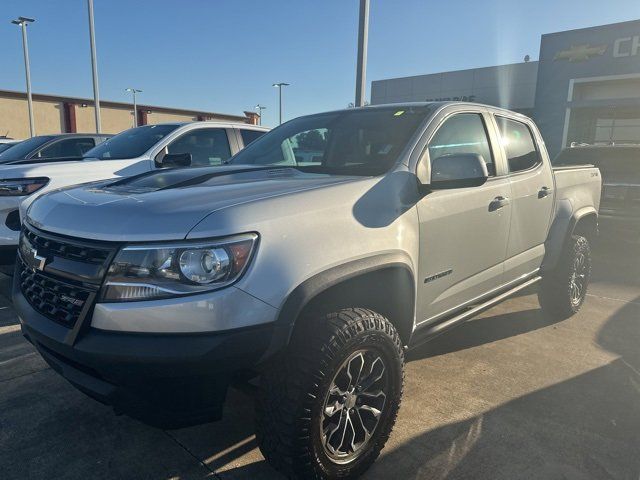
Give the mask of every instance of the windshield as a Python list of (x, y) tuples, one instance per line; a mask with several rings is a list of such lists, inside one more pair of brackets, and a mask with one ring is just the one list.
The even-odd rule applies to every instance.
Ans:
[(135, 158), (143, 154), (163, 138), (178, 128), (180, 124), (164, 124), (160, 125), (150, 125), (130, 129), (112, 137), (94, 148), (85, 153), (84, 158), (95, 158), (103, 160)]
[(230, 160), (230, 164), (291, 166), (308, 172), (369, 176), (382, 174), (392, 168), (409, 140), (433, 109), (429, 105), (415, 107), (390, 107), (357, 109), (303, 117), (288, 122), (266, 134), (249, 145)]
[(18, 143), (0, 143), (0, 153), (5, 151), (11, 147), (17, 144)]
[(25, 158), (32, 152), (56, 137), (50, 135), (48, 136), (36, 136), (14, 145), (0, 154), (0, 163), (5, 163), (9, 161), (20, 160)]

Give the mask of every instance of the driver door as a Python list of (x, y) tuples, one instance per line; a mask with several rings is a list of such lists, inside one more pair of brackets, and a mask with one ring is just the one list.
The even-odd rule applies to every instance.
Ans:
[(424, 325), (437, 321), (470, 301), (496, 288), (501, 284), (508, 240), (511, 211), (509, 200), (511, 187), (508, 178), (500, 175), (503, 170), (493, 147), (496, 143), (494, 131), (488, 129), (489, 123), (485, 114), (461, 112), (446, 117), (431, 138), (421, 161), (432, 162), (438, 157), (455, 154), (480, 154), (486, 162), (489, 175), (487, 182), (481, 186), (431, 191), (420, 200), (417, 206), (420, 225), (420, 249), (417, 322)]

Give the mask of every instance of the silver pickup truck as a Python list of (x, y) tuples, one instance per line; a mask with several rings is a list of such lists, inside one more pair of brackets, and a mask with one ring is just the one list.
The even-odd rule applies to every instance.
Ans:
[(427, 103), (366, 107), (306, 116), (288, 122), (261, 137), (220, 167), (167, 170), (51, 192), (36, 200), (28, 210), (21, 237), (12, 295), (24, 335), (56, 371), (85, 393), (149, 424), (176, 427), (219, 419), (228, 385), (234, 381), (254, 381), (256, 388), (256, 432), (262, 453), (275, 468), (292, 478), (354, 478), (366, 470), (378, 456), (390, 434), (402, 399), (404, 351), (437, 335), (527, 287), (538, 283), (541, 304), (551, 317), (567, 317), (578, 311), (585, 299), (591, 266), (589, 240), (596, 235), (601, 182), (599, 171), (589, 165), (552, 169), (541, 135), (530, 119), (512, 112), (470, 103)]

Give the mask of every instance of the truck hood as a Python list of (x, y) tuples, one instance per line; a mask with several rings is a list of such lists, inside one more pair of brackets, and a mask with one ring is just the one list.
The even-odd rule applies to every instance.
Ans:
[(292, 168), (236, 166), (178, 169), (144, 174), (122, 180), (62, 189), (43, 195), (32, 204), (27, 213), (27, 222), (43, 230), (75, 237), (108, 241), (142, 241), (177, 240), (185, 238), (191, 229), (209, 214), (234, 206), (301, 191), (328, 187), (335, 184), (355, 181), (362, 177), (333, 176), (321, 174), (304, 173)]

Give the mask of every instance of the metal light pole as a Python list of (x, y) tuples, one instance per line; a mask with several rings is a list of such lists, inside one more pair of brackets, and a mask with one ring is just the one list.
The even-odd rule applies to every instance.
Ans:
[(133, 97), (133, 115), (134, 117), (133, 126), (136, 127), (138, 126), (137, 109), (137, 104), (136, 97), (137, 93), (142, 93), (142, 90), (137, 89), (133, 88), (128, 88), (124, 90), (130, 92), (131, 92)]
[(369, 12), (369, 0), (360, 0), (359, 20), (358, 39), (358, 44), (356, 82), (355, 107), (359, 107), (364, 106), (364, 99), (366, 92), (366, 73), (367, 55)]
[(93, 0), (87, 0), (89, 21), (90, 44), (93, 82), (94, 100), (94, 108), (96, 128), (96, 133), (101, 133), (101, 128), (100, 105), (98, 78), (96, 52), (94, 22), (94, 15)]
[(259, 121), (259, 125), (263, 124), (262, 123), (262, 111), (267, 108), (267, 107), (257, 104), (254, 108), (258, 111), (258, 115), (259, 115), (258, 119)]
[(26, 28), (28, 23), (36, 21), (33, 19), (21, 16), (16, 20), (14, 20), (10, 23), (20, 26), (22, 31), (22, 36), (24, 60), (25, 65), (26, 83), (29, 117), (30, 135), (32, 138), (35, 134), (35, 130), (33, 110), (33, 104), (31, 88), (30, 63), (29, 58), (27, 36)]
[(271, 86), (276, 87), (279, 89), (279, 124), (282, 124), (282, 87), (285, 86), (289, 86), (290, 84), (283, 82), (279, 82), (281, 83), (275, 83)]

